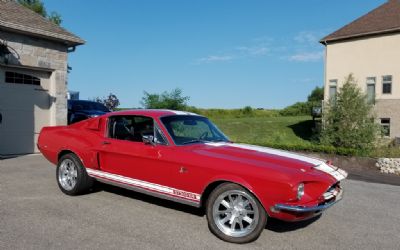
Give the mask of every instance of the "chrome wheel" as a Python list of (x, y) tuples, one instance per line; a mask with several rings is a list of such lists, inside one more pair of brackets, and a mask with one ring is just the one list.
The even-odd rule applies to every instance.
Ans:
[(259, 210), (256, 201), (249, 195), (246, 192), (238, 190), (230, 190), (225, 192), (218, 196), (213, 205), (213, 218), (214, 222), (221, 231), (225, 234), (232, 237), (244, 237), (252, 233), (256, 227), (258, 223), (259, 219)]
[(58, 176), (58, 180), (60, 184), (65, 190), (69, 191), (73, 189), (76, 185), (77, 181), (77, 175), (78, 170), (76, 165), (73, 161), (69, 159), (66, 159), (61, 162), (59, 169)]

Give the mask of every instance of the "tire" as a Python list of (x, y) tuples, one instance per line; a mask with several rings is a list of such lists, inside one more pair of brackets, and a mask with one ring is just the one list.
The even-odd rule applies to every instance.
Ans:
[(61, 157), (58, 163), (56, 173), (56, 177), (58, 185), (62, 192), (68, 195), (72, 196), (87, 193), (93, 185), (94, 181), (87, 173), (85, 168), (79, 158), (74, 154), (70, 153), (65, 155)]
[(228, 242), (241, 244), (255, 241), (260, 235), (264, 229), (267, 222), (267, 215), (264, 209), (258, 200), (247, 190), (241, 186), (233, 183), (223, 183), (214, 189), (207, 200), (206, 209), (206, 214), (210, 231), (219, 238)]

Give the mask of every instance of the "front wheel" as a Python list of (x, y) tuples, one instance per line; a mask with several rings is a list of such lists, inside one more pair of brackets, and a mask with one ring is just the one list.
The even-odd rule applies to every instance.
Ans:
[(265, 227), (267, 220), (267, 216), (264, 209), (258, 200), (248, 191), (239, 185), (231, 183), (225, 183), (220, 185), (211, 193), (206, 206), (206, 211), (209, 228), (216, 236), (225, 241), (235, 243), (245, 243), (253, 241), (258, 238)]

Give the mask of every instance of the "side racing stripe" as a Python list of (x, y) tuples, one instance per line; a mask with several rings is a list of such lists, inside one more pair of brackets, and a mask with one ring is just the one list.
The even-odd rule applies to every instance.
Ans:
[(174, 197), (177, 197), (195, 202), (200, 202), (201, 195), (165, 186), (135, 179), (119, 175), (97, 170), (86, 168), (88, 175), (92, 177), (97, 178), (103, 179), (131, 186), (144, 189), (149, 191), (158, 193)]

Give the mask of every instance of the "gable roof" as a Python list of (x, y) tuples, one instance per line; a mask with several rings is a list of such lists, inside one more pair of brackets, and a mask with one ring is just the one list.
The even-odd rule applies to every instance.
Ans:
[(400, 32), (400, 0), (389, 0), (389, 1), (347, 25), (327, 36), (320, 40), (321, 43), (343, 40), (360, 37), (362, 37), (399, 32)]
[(65, 43), (69, 46), (74, 46), (84, 44), (85, 42), (84, 40), (55, 24), (38, 14), (12, 0), (0, 0), (0, 29), (3, 29), (21, 33), (29, 34), (33, 36), (37, 36)]

